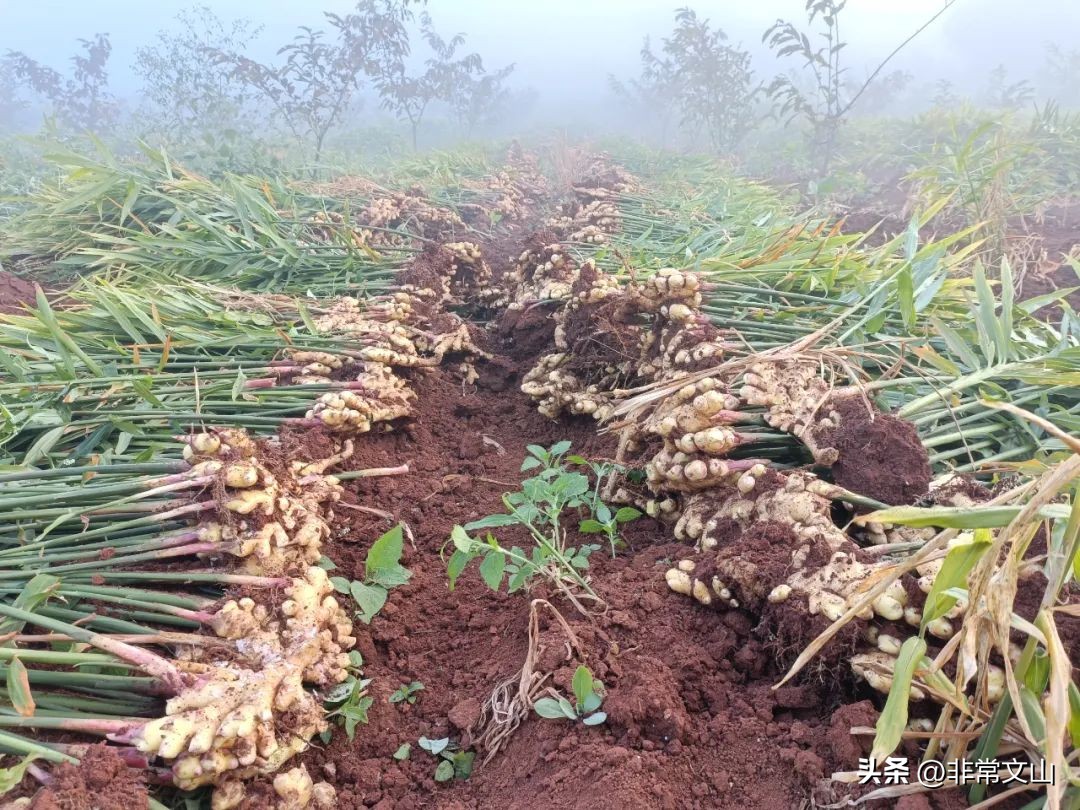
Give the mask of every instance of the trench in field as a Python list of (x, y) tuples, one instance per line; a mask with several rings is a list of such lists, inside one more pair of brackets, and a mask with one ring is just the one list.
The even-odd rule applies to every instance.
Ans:
[[(590, 623), (541, 586), (528, 594), (491, 593), (473, 567), (450, 593), (442, 551), (452, 527), (502, 510), (501, 495), (516, 488), (526, 445), (571, 440), (573, 451), (596, 461), (614, 457), (616, 437), (598, 434), (595, 421), (577, 416), (554, 421), (540, 415), (518, 388), (542, 341), (512, 334), (496, 340), (496, 358), (478, 365), (480, 379), (470, 387), (445, 368), (409, 373), (417, 398), (414, 415), (400, 430), (361, 437), (351, 468), (410, 465), (409, 475), (348, 482), (346, 504), (336, 510), (335, 534), (324, 550), (345, 577), (362, 578), (365, 549), (393, 522), (352, 508), (347, 503), (381, 509), (407, 524), (416, 544), (407, 544), (403, 563), (414, 573), (408, 585), (392, 591), (388, 603), (358, 640), (374, 703), (352, 742), (339, 729), (325, 750), (316, 745), (302, 757), (314, 777), (335, 783), (341, 807), (430, 807), (434, 789), (440, 806), (530, 807), (538, 790), (548, 806), (559, 808), (613, 800), (621, 806), (795, 806), (820, 778), (857, 760), (860, 748), (849, 732), (851, 725), (872, 725), (874, 714), (868, 702), (840, 708), (847, 684), (818, 682), (772, 691), (782, 672), (771, 639), (762, 634), (753, 615), (740, 611), (715, 612), (669, 592), (663, 573), (688, 547), (673, 540), (670, 528), (643, 517), (624, 528), (628, 546), (615, 557), (601, 550), (591, 556), (593, 586), (610, 607)], [(565, 632), (543, 611), (539, 667), (565, 695), (573, 669), (581, 659), (608, 688), (606, 725), (590, 728), (530, 716), (489, 764), (478, 765), (469, 780), (438, 786), (433, 779), (437, 761), (418, 747), (417, 739), (449, 737), (468, 746), (470, 732), (494, 685), (519, 671), (527, 649), (530, 599), (550, 596), (569, 624), (581, 651), (572, 655)], [(425, 684), (415, 705), (388, 702), (392, 691), (415, 680)], [(499, 540), (527, 546), (529, 538), (500, 529)], [(406, 742), (413, 746), (408, 760), (392, 756)], [(572, 536), (576, 542), (595, 542), (595, 536)]]

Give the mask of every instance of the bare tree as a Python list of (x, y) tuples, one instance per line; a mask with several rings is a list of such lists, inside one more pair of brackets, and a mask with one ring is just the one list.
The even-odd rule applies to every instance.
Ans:
[(23, 86), (49, 103), (51, 116), (63, 126), (79, 130), (99, 130), (114, 124), (120, 108), (109, 90), (107, 65), (112, 49), (109, 35), (101, 33), (92, 38), (78, 40), (84, 51), (69, 58), (74, 68), (71, 75), (67, 76), (19, 51), (9, 51), (3, 60), (16, 85)]
[(1080, 50), (1074, 48), (1067, 51), (1055, 43), (1048, 43), (1045, 50), (1045, 62), (1039, 76), (1040, 89), (1047, 96), (1067, 106), (1074, 106), (1080, 103), (1080, 89), (1075, 78), (1080, 74)]
[[(812, 27), (819, 19), (825, 30), (806, 33), (790, 22), (779, 19), (765, 31), (762, 41), (775, 51), (778, 58), (796, 56), (802, 59), (811, 79), (813, 90), (805, 91), (794, 76), (779, 74), (767, 88), (768, 95), (780, 103), (779, 114), (790, 122), (799, 118), (806, 120), (812, 128), (813, 144), (820, 151), (822, 172), (828, 172), (835, 150), (838, 133), (843, 120), (895, 56), (946, 12), (956, 0), (945, 0), (941, 9), (881, 61), (865, 81), (848, 91), (845, 86), (846, 68), (843, 63), (843, 54), (848, 43), (842, 39), (840, 30), (841, 14), (848, 0), (806, 0), (807, 23)], [(816, 48), (812, 43), (811, 34), (825, 42)]]
[(1034, 100), (1035, 90), (1031, 83), (1026, 79), (1010, 82), (1007, 69), (1004, 64), (1000, 64), (989, 73), (987, 86), (983, 94), (983, 100), (986, 105), (992, 108), (1006, 110), (1017, 110), (1029, 104)]
[(14, 128), (18, 117), (26, 106), (25, 100), (20, 96), (18, 83), (11, 65), (5, 60), (0, 60), (0, 129), (9, 129)]
[(667, 143), (667, 133), (672, 111), (675, 107), (675, 95), (676, 75), (673, 62), (669, 59), (656, 56), (652, 49), (650, 38), (646, 36), (640, 53), (641, 63), (641, 73), (639, 77), (624, 82), (609, 74), (609, 87), (629, 108), (632, 114), (648, 123), (659, 122), (660, 140), (663, 145)]
[(456, 87), (451, 89), (451, 101), (456, 115), (468, 135), (472, 135), (478, 126), (488, 126), (494, 124), (506, 111), (512, 100), (512, 93), (504, 83), (516, 67), (512, 64), (491, 72), (485, 72), (479, 75), (464, 75), (460, 77)]
[(953, 82), (944, 78), (940, 78), (934, 85), (935, 90), (931, 102), (934, 107), (941, 108), (950, 108), (958, 105), (962, 102), (962, 98), (957, 92)]
[(365, 79), (382, 76), (395, 69), (409, 53), (408, 23), (413, 19), (412, 0), (359, 0), (353, 13), (346, 15), (324, 14), (333, 32), (331, 40), (324, 31), (302, 26), (294, 40), (277, 51), (283, 62), (269, 66), (243, 55), (221, 49), (211, 52), (214, 58), (229, 68), (229, 76), (247, 86), (268, 102), (299, 144), (313, 144), (316, 161), (320, 160), (328, 133), (340, 122), (353, 103)]
[(388, 70), (377, 78), (376, 83), (382, 98), (382, 106), (410, 124), (413, 149), (417, 150), (419, 127), (430, 105), (438, 100), (450, 102), (476, 75), (483, 73), (482, 58), (474, 52), (458, 59), (457, 52), (466, 39), (461, 33), (446, 41), (434, 31), (430, 15), (424, 12), (421, 16), (421, 33), (433, 55), (425, 60), (422, 72), (410, 74), (403, 60), (391, 63)]
[(755, 124), (754, 100), (761, 88), (754, 82), (749, 52), (728, 44), (725, 32), (719, 28), (712, 28), (708, 19), (699, 18), (691, 8), (681, 8), (676, 13), (676, 26), (671, 35), (663, 40), (659, 54), (654, 52), (647, 38), (641, 52), (642, 69), (640, 78), (626, 85), (613, 81), (613, 89), (625, 98), (642, 105), (657, 105), (660, 110), (673, 105), (680, 111), (683, 125), (704, 129), (716, 151), (729, 151), (737, 145)]
[(223, 21), (203, 4), (177, 14), (178, 31), (160, 31), (153, 45), (137, 49), (134, 70), (144, 81), (144, 92), (154, 125), (165, 132), (187, 134), (212, 128), (219, 131), (235, 126), (245, 111), (249, 112), (253, 93), (251, 88), (235, 78), (228, 62), (208, 57), (218, 53), (241, 54), (262, 29), (247, 20)]
[(820, 149), (822, 170), (827, 172), (831, 163), (840, 124), (848, 106), (844, 90), (844, 76), (846, 69), (842, 63), (842, 52), (847, 44), (840, 36), (840, 16), (846, 5), (846, 0), (808, 0), (806, 10), (810, 26), (820, 18), (825, 29), (818, 34), (825, 43), (814, 48), (808, 33), (799, 30), (793, 23), (778, 19), (764, 34), (763, 39), (776, 53), (777, 57), (799, 56), (812, 77), (813, 91), (806, 93), (793, 76), (779, 74), (768, 87), (767, 93), (780, 103), (779, 114), (790, 122), (801, 117), (812, 126), (814, 146)]
[[(865, 91), (860, 101), (859, 110), (861, 114), (875, 114), (885, 112), (901, 98), (914, 80), (913, 74), (902, 70), (896, 70), (881, 76)], [(855, 81), (850, 79), (844, 82), (845, 91), (851, 96), (855, 94), (862, 85), (862, 81)]]

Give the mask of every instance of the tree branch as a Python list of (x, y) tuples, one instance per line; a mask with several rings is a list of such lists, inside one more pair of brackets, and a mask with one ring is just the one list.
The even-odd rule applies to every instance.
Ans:
[(870, 75), (853, 97), (838, 113), (837, 118), (842, 118), (854, 105), (864, 93), (869, 86), (893, 58), (945, 13), (957, 0), (946, 0), (943, 7), (887, 56)]

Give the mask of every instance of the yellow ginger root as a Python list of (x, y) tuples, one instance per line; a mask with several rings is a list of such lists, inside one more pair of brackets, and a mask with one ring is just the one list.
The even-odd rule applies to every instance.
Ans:
[[(675, 529), (677, 538), (695, 541), (700, 551), (709, 551), (717, 548), (716, 528), (722, 520), (733, 520), (743, 531), (758, 523), (778, 523), (790, 526), (794, 537), (823, 542), (832, 552), (852, 545), (844, 533), (831, 521), (831, 501), (814, 492), (814, 479), (807, 473), (796, 472), (784, 475), (768, 471), (764, 465), (756, 464), (736, 477), (732, 483), (717, 492), (700, 492), (688, 498)], [(757, 479), (768, 474), (780, 480), (780, 486), (764, 494), (755, 493)]]
[(209, 431), (197, 433), (185, 438), (185, 446), (183, 452), (184, 459), (193, 465), (201, 462), (218, 460), (223, 458), (238, 459), (251, 458), (257, 453), (256, 443), (243, 429), (233, 428), (220, 428)]
[[(805, 472), (786, 475), (783, 487), (755, 497), (753, 487), (737, 494), (700, 493), (689, 497), (675, 530), (679, 537), (695, 540), (707, 556), (682, 560), (665, 574), (669, 587), (706, 605), (745, 607), (761, 614), (776, 608), (806, 620), (818, 615), (831, 624), (860, 605), (869, 589), (889, 574), (892, 562), (860, 560), (861, 552), (829, 518), (829, 500), (823, 493), (829, 488)], [(855, 674), (885, 693), (891, 684), (891, 667), (903, 641), (882, 628), (905, 624), (917, 630), (923, 621), (921, 600), (912, 598), (912, 590), (898, 579), (853, 615), (859, 620), (891, 623), (865, 627), (864, 640), (876, 649), (862, 651), (850, 660)], [(928, 636), (945, 641), (951, 639), (967, 605), (960, 599), (946, 614), (926, 623)], [(918, 589), (928, 595), (942, 564), (943, 557), (922, 563), (916, 570)], [(1000, 700), (1004, 682), (1000, 670), (993, 666), (985, 672), (992, 701)], [(951, 540), (951, 547), (970, 541), (970, 536), (961, 535)], [(723, 530), (725, 545), (719, 545), (715, 534)], [(926, 697), (917, 687), (912, 697)], [(784, 527), (774, 532), (768, 527)]]
[[(406, 244), (412, 241), (409, 234), (414, 233), (421, 237), (437, 239), (465, 226), (453, 210), (434, 205), (424, 197), (423, 189), (417, 185), (406, 191), (389, 193), (382, 192), (363, 207), (354, 219), (367, 226), (360, 231), (365, 243), (377, 247)], [(399, 234), (392, 231), (404, 231)]]
[(643, 423), (643, 430), (674, 441), (681, 436), (707, 430), (713, 427), (730, 423), (736, 415), (733, 410), (739, 405), (738, 398), (723, 391), (715, 378), (708, 377), (683, 387), (660, 403)]
[(296, 477), (301, 478), (308, 476), (322, 477), (328, 469), (349, 459), (355, 450), (352, 440), (345, 440), (340, 446), (339, 451), (333, 455), (317, 461), (308, 461), (296, 459), (291, 460), (289, 464), (290, 470)]
[(624, 289), (615, 276), (597, 270), (594, 259), (589, 258), (581, 265), (578, 272), (578, 277), (581, 283), (576, 283), (573, 288), (574, 298), (569, 305), (569, 310), (589, 304), (594, 304), (611, 299), (624, 294)]
[[(695, 274), (672, 268), (663, 268), (637, 286), (635, 290), (637, 296), (647, 302), (649, 307), (653, 309), (680, 304), (689, 308), (697, 309), (701, 305), (700, 280)], [(674, 320), (685, 320), (676, 316)]]
[(602, 169), (572, 188), (574, 197), (561, 205), (559, 213), (546, 221), (545, 225), (561, 237), (568, 237), (571, 241), (601, 243), (607, 241), (607, 235), (615, 233), (621, 228), (623, 217), (614, 200), (621, 192), (636, 185), (636, 181), (627, 174), (620, 174), (614, 169)]
[(570, 241), (583, 242), (587, 244), (603, 244), (609, 241), (606, 231), (597, 225), (590, 224), (570, 234)]
[(616, 205), (609, 201), (601, 199), (582, 200), (574, 200), (563, 205), (561, 213), (548, 219), (545, 223), (546, 227), (572, 242), (581, 242), (600, 244), (608, 241), (608, 235), (615, 233), (621, 228), (622, 214)]
[(210, 810), (287, 810), (332, 810), (336, 805), (336, 790), (327, 782), (313, 783), (305, 767), (301, 765), (288, 771), (275, 774), (272, 785), (276, 799), (266, 805), (267, 798), (266, 794), (259, 794), (257, 808), (252, 802), (257, 800), (248, 796), (247, 786), (242, 779), (227, 777), (215, 786)]
[[(327, 687), (347, 678), (348, 650), (355, 642), (351, 622), (334, 597), (325, 571), (313, 566), (286, 591), (287, 598), (274, 612), (250, 599), (226, 602), (210, 624), (221, 638), (234, 642), (234, 655), (230, 664), (207, 662), (205, 678), (167, 702), (165, 717), (144, 724), (132, 740), (139, 751), (173, 761), (174, 782), (184, 790), (216, 782), (227, 772), (243, 778), (259, 773), (271, 773), (306, 746), (308, 739), (326, 728), (323, 711), (317, 699), (302, 687), (305, 682)], [(220, 658), (220, 647), (189, 649), (188, 656), (197, 662), (200, 657)]]
[(227, 667), (217, 668), (209, 678), (168, 701), (165, 717), (145, 723), (133, 741), (139, 751), (173, 761), (174, 782), (181, 788), (190, 789), (213, 782), (221, 774), (269, 760), (281, 746), (275, 724), (276, 713), (305, 707), (310, 722), (306, 728), (289, 730), (286, 742), (292, 747), (291, 733), (305, 734), (304, 741), (325, 727), (320, 708), (312, 695), (303, 689), (298, 665), (289, 661), (280, 661), (259, 671)]
[[(545, 356), (524, 377), (522, 391), (538, 401), (541, 413), (553, 417), (564, 411), (607, 419), (614, 411), (614, 399), (622, 388), (636, 378), (654, 378), (660, 368), (655, 358), (648, 358), (657, 338), (638, 323), (639, 316), (660, 315), (667, 324), (693, 321), (700, 298), (697, 276), (667, 269), (641, 283), (624, 288), (610, 275), (598, 272), (593, 262), (585, 262), (574, 275), (568, 274), (558, 282), (571, 284), (572, 295), (567, 303), (556, 315), (555, 345), (559, 351)], [(552, 290), (552, 286), (538, 287), (536, 277), (563, 266), (564, 258), (557, 246), (549, 246), (542, 251), (551, 257), (543, 264), (536, 264), (535, 251), (525, 253), (519, 263), (519, 272), (525, 281), (520, 289), (526, 295), (536, 296), (539, 292)], [(598, 312), (613, 325), (624, 326), (607, 341), (595, 335)], [(587, 378), (578, 369), (582, 357), (598, 356)], [(566, 367), (571, 359), (576, 364), (573, 370)], [(563, 287), (555, 288), (561, 296)]]
[(239, 460), (220, 461), (218, 457), (225, 446), (215, 434), (198, 434), (187, 441), (190, 448), (214, 449), (217, 454), (195, 464), (191, 474), (213, 476), (225, 484), (225, 496), (221, 506), (233, 515), (227, 521), (205, 520), (196, 529), (198, 542), (216, 544), (215, 552), (243, 558), (240, 571), (258, 575), (288, 575), (305, 569), (321, 557), (321, 543), (329, 534), (333, 503), (341, 499), (342, 488), (336, 478), (321, 474), (328, 468), (350, 457), (354, 449), (347, 440), (341, 450), (329, 458), (310, 462), (295, 461), (290, 465), (292, 474), (281, 480), (254, 455), (258, 447), (238, 431), (224, 436), (237, 447), (252, 454)]
[(478, 357), (490, 359), (491, 355), (476, 346), (466, 324), (461, 322), (451, 331), (432, 336), (418, 336), (416, 346), (431, 357), (426, 364), (440, 364), (447, 353), (463, 353)]
[[(349, 650), (356, 644), (351, 618), (338, 602), (326, 572), (313, 564), (320, 558), (322, 542), (329, 535), (332, 506), (343, 493), (339, 481), (324, 471), (352, 455), (353, 447), (348, 441), (328, 459), (290, 461), (285, 475), (258, 457), (269, 445), (259, 445), (242, 431), (214, 431), (188, 437), (193, 477), (212, 477), (225, 486), (224, 507), (236, 517), (224, 522), (206, 521), (196, 529), (200, 542), (217, 544), (223, 552), (244, 558), (238, 570), (255, 574), (292, 577), (281, 603), (264, 603), (248, 597), (227, 601), (207, 622), (219, 640), (177, 649), (177, 667), (197, 679), (166, 703), (164, 716), (117, 737), (145, 753), (171, 762), (174, 783), (183, 790), (214, 784), (214, 808), (238, 807), (246, 801), (244, 780), (277, 773), (288, 760), (305, 749), (310, 738), (326, 729), (325, 709), (304, 684), (328, 689), (348, 678)], [(334, 793), (329, 785), (314, 785), (301, 768), (276, 776), (274, 785), (279, 808), (330, 807)], [(381, 378), (395, 379), (385, 366), (371, 372)]]
[(300, 766), (289, 771), (277, 774), (273, 781), (273, 788), (279, 800), (274, 810), (306, 810), (311, 807), (315, 810), (330, 810), (335, 806), (336, 792), (332, 786), (324, 782), (315, 785), (304, 766)]
[[(890, 651), (878, 650), (853, 656), (851, 660), (851, 667), (855, 674), (878, 692), (888, 694), (892, 686), (893, 675), (901, 642), (897, 639), (890, 638), (888, 644)], [(988, 664), (985, 673), (986, 683), (985, 694), (990, 704), (997, 704), (1006, 694), (1006, 677), (1003, 669), (993, 664)], [(910, 689), (911, 700), (921, 700), (928, 696), (925, 691), (913, 684)]]
[(656, 329), (649, 331), (644, 349), (649, 353), (640, 367), (640, 374), (660, 380), (680, 378), (687, 374), (702, 371), (720, 363), (728, 347), (727, 343), (719, 338), (719, 330), (710, 323), (696, 317), (683, 321), (666, 320)]
[(357, 381), (364, 384), (363, 390), (349, 390), (324, 394), (307, 413), (307, 418), (318, 418), (333, 432), (363, 433), (370, 431), (375, 423), (389, 421), (406, 416), (411, 412), (411, 401), (416, 397), (404, 380), (396, 376), (390, 368), (377, 362), (363, 362)]
[[(774, 547), (768, 560), (745, 551), (736, 543), (721, 549), (706, 570), (695, 560), (682, 560), (665, 574), (671, 590), (694, 597), (704, 604), (718, 603), (763, 610), (765, 604), (795, 606), (806, 617), (820, 615), (830, 622), (837, 620), (860, 600), (884, 565), (871, 565), (859, 561), (852, 543), (847, 549), (834, 551), (826, 564), (809, 566), (807, 560), (820, 553), (823, 537), (800, 542), (792, 534), (786, 566), (790, 572), (785, 580), (778, 583), (763, 574), (766, 566), (775, 562), (774, 556), (785, 551)], [(856, 614), (862, 620), (869, 620), (876, 616), (888, 621), (904, 619), (908, 596), (903, 586), (898, 583)]]
[(312, 351), (289, 351), (286, 356), (300, 367), (300, 372), (291, 378), (291, 382), (295, 384), (313, 384), (331, 382), (331, 374), (346, 368), (354, 362), (353, 358), (326, 352)]
[(563, 411), (577, 414), (590, 415), (599, 421), (608, 418), (614, 410), (609, 397), (605, 395), (598, 386), (585, 386), (574, 373), (560, 367), (565, 360), (565, 355), (558, 353), (544, 356), (523, 378), (520, 390), (537, 401), (539, 413), (554, 419)]
[(655, 491), (666, 491), (690, 493), (709, 489), (722, 485), (733, 477), (741, 475), (747, 469), (743, 462), (728, 461), (709, 456), (702, 452), (695, 451), (688, 453), (665, 446), (644, 465), (649, 487)]
[(816, 436), (819, 432), (828, 431), (835, 427), (839, 419), (839, 413), (833, 409), (823, 413), (822, 408), (831, 399), (839, 394), (823, 379), (820, 365), (809, 362), (759, 362), (750, 367), (745, 374), (740, 396), (748, 405), (766, 407), (765, 421), (770, 425), (800, 438), (813, 454), (819, 464), (829, 466), (836, 462), (838, 454), (835, 448), (822, 446)]
[[(336, 299), (328, 310), (315, 319), (315, 326), (318, 333), (345, 335), (349, 338), (348, 344), (381, 348), (403, 355), (415, 354), (412, 337), (413, 331), (405, 322), (413, 312), (414, 297), (407, 293), (396, 293), (388, 298), (363, 301), (347, 296)], [(311, 361), (335, 369), (352, 363), (352, 357), (343, 357), (337, 365), (326, 362), (325, 353), (317, 352), (298, 353), (297, 357), (315, 355), (321, 358)]]
[(458, 286), (466, 290), (479, 288), (490, 284), (492, 274), (490, 269), (483, 257), (480, 247), (474, 243), (468, 242), (451, 242), (444, 244), (444, 248), (450, 252), (452, 256), (450, 267), (452, 274), (452, 281)]
[[(626, 291), (612, 275), (598, 271), (593, 260), (589, 259), (576, 269), (569, 287), (570, 298), (555, 316), (554, 345), (559, 352), (573, 352), (574, 348), (570, 344), (569, 333), (573, 330), (580, 334), (591, 335), (595, 328), (595, 315), (597, 311), (604, 309), (603, 304), (626, 298)], [(631, 372), (633, 364), (625, 353), (616, 352), (604, 366), (599, 360), (596, 368), (603, 374), (597, 381), (598, 386), (613, 387), (616, 380), (625, 379)], [(567, 293), (562, 282), (555, 282), (541, 289), (539, 293), (541, 297), (566, 297)]]
[[(328, 687), (345, 679), (348, 662), (347, 650), (355, 644), (352, 622), (335, 598), (327, 578), (313, 573), (316, 568), (312, 566), (305, 578), (295, 578), (286, 593), (287, 598), (274, 611), (249, 598), (227, 601), (214, 615), (210, 626), (220, 638), (237, 641), (236, 650), (241, 659), (256, 669), (285, 655), (288, 648), (313, 645), (306, 651), (313, 654), (310, 666), (304, 670), (304, 682)], [(188, 650), (190, 656), (199, 657), (199, 649)]]
[[(814, 492), (814, 479), (807, 473), (796, 472), (785, 476), (772, 472), (782, 485), (760, 495), (740, 481), (722, 493), (702, 493), (689, 498), (675, 531), (677, 536), (696, 541), (700, 550), (715, 554), (706, 582), (692, 576), (697, 562), (686, 560), (667, 572), (668, 583), (674, 591), (697, 596), (701, 602), (711, 603), (716, 596), (730, 602), (732, 593), (741, 594), (744, 603), (761, 605), (767, 600), (775, 604), (795, 598), (803, 599), (808, 615), (822, 614), (831, 620), (844, 613), (873, 569), (857, 560), (855, 545), (831, 521), (831, 501)], [(785, 525), (789, 546), (771, 550), (769, 560), (786, 553), (791, 563), (785, 567), (791, 572), (783, 582), (771, 581), (758, 570), (766, 561), (743, 552), (739, 544), (718, 548), (717, 529), (732, 523), (742, 532), (751, 532), (755, 526)], [(901, 618), (906, 595), (901, 588), (874, 604), (894, 618)], [(822, 566), (805, 565), (812, 552), (829, 554), (829, 563)], [(756, 478), (766, 473), (765, 469), (752, 469), (746, 473)]]
[[(243, 519), (234, 525), (223, 525), (215, 521), (208, 521), (198, 526), (199, 541), (219, 544), (220, 552), (244, 559), (240, 568), (241, 572), (259, 575), (281, 575), (316, 562), (321, 557), (321, 542), (329, 536), (329, 508), (322, 506), (323, 502), (336, 500), (340, 495), (340, 486), (328, 478), (309, 483), (307, 492), (299, 496), (282, 494), (272, 498), (265, 490), (243, 493), (227, 502), (231, 511), (243, 514), (255, 512), (275, 519), (253, 526)], [(257, 496), (246, 500), (245, 495)]]
[(307, 220), (312, 225), (306, 229), (306, 238), (301, 244), (311, 244), (350, 245), (355, 248), (363, 247), (366, 243), (370, 232), (356, 229), (349, 224), (341, 213), (334, 211), (321, 211), (316, 213)]
[(564, 299), (569, 296), (577, 275), (577, 265), (559, 244), (552, 244), (543, 248), (525, 250), (519, 257), (507, 280), (512, 291), (512, 299), (507, 304), (508, 310), (520, 309), (536, 301)]

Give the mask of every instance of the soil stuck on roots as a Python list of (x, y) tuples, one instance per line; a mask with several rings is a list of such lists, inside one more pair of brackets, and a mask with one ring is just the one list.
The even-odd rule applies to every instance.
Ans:
[[(517, 388), (529, 363), (500, 357), (478, 365), (479, 384), (470, 390), (443, 369), (415, 372), (416, 416), (396, 432), (365, 436), (349, 466), (359, 468), (409, 463), (409, 475), (347, 482), (346, 502), (384, 510), (410, 527), (416, 545), (406, 544), (403, 562), (414, 574), (408, 585), (392, 590), (386, 607), (358, 637), (374, 704), (351, 742), (339, 727), (326, 748), (317, 743), (301, 758), (314, 778), (334, 783), (342, 810), (445, 808), (575, 808), (593, 806), (676, 808), (794, 808), (838, 796), (826, 781), (833, 770), (854, 770), (870, 739), (850, 735), (852, 726), (872, 726), (876, 716), (867, 691), (848, 679), (810, 677), (777, 691), (772, 688), (782, 675), (774, 637), (749, 612), (714, 610), (670, 593), (663, 572), (689, 548), (670, 539), (670, 529), (643, 517), (625, 526), (626, 547), (613, 559), (605, 547), (591, 557), (593, 585), (609, 606), (592, 624), (542, 587), (527, 595), (490, 592), (471, 567), (449, 593), (441, 551), (453, 526), (502, 510), (501, 494), (517, 487), (525, 446), (571, 439), (574, 451), (596, 461), (614, 455), (615, 436), (598, 436), (592, 419), (547, 420)], [(590, 669), (607, 686), (607, 722), (597, 728), (529, 716), (487, 765), (481, 755), (469, 780), (435, 783), (436, 759), (418, 747), (420, 736), (467, 743), (494, 685), (519, 673), (527, 651), (530, 598), (551, 598), (574, 632)], [(366, 549), (393, 521), (339, 505), (335, 536), (324, 550), (344, 577), (362, 577)], [(551, 674), (548, 683), (567, 695), (576, 660), (558, 623), (545, 611), (540, 613), (539, 670)], [(388, 702), (392, 691), (415, 680), (425, 684), (415, 704)], [(518, 356), (531, 353), (510, 336), (502, 348)], [(504, 542), (526, 544), (528, 538), (498, 529)], [(392, 756), (404, 743), (412, 746), (408, 759)], [(570, 535), (571, 543), (595, 542), (595, 537)]]
[(78, 765), (62, 764), (52, 769), (53, 781), (46, 787), (42, 787), (32, 798), (27, 810), (144, 810), (148, 805), (148, 794), (138, 771), (129, 768), (115, 751), (104, 744), (91, 746)]
[(893, 415), (869, 410), (865, 401), (859, 396), (836, 397), (822, 408), (822, 412), (836, 411), (840, 414), (839, 424), (835, 429), (819, 434), (818, 440), (821, 445), (835, 448), (840, 455), (830, 469), (834, 480), (841, 487), (891, 505), (911, 504), (927, 494), (931, 477), (931, 469), (926, 449), (921, 442), (914, 425)]

